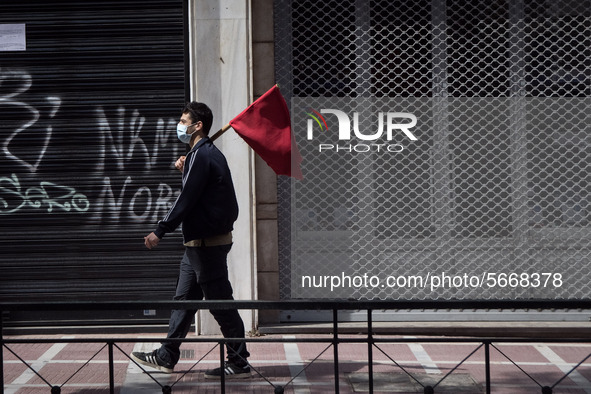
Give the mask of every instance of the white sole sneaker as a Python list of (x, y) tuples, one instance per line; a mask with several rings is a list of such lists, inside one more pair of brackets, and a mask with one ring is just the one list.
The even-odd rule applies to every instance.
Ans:
[[(156, 359), (153, 353), (146, 353), (133, 352), (130, 357), (139, 364), (153, 368), (161, 371), (170, 375), (173, 371), (173, 369), (162, 365), (158, 364)], [(136, 356), (136, 353), (142, 356)], [(146, 359), (142, 359), (143, 356)]]

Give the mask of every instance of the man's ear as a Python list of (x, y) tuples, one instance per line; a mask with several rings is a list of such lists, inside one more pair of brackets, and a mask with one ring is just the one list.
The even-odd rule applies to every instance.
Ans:
[(199, 127), (198, 126), (198, 122), (195, 122), (188, 126), (187, 131), (188, 134), (191, 134), (197, 131), (198, 131)]

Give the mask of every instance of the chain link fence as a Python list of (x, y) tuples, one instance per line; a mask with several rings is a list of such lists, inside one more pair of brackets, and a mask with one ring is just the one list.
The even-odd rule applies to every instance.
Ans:
[[(291, 106), (294, 132), (303, 157), (304, 181), (279, 179), (280, 285), (282, 299), (307, 297), (368, 299), (474, 299), (589, 298), (590, 288), (587, 271), (591, 247), (589, 194), (591, 139), (589, 116), (590, 8), (589, 1), (415, 1), (298, 1), (280, 0), (275, 3), (276, 79)], [(386, 135), (387, 124), (403, 124), (399, 114), (415, 114), (417, 123), (410, 131), (416, 140), (410, 139), (401, 126)], [(329, 109), (337, 109), (349, 117), (351, 139), (340, 139), (341, 124)], [(368, 140), (378, 128), (381, 115), (384, 132)], [(399, 113), (388, 122), (387, 112)], [(354, 130), (356, 112), (360, 133)]]

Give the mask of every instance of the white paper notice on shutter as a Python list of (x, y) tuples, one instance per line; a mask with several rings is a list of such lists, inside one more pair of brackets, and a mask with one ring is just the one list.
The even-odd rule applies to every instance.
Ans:
[(25, 24), (0, 24), (0, 51), (26, 51), (26, 31)]

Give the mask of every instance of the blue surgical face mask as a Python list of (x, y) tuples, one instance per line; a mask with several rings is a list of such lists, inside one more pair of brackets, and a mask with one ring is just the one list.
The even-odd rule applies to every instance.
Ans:
[(187, 134), (186, 132), (188, 127), (192, 125), (183, 125), (179, 123), (176, 130), (177, 132), (177, 136), (178, 138), (182, 143), (189, 144), (191, 140), (192, 134)]

